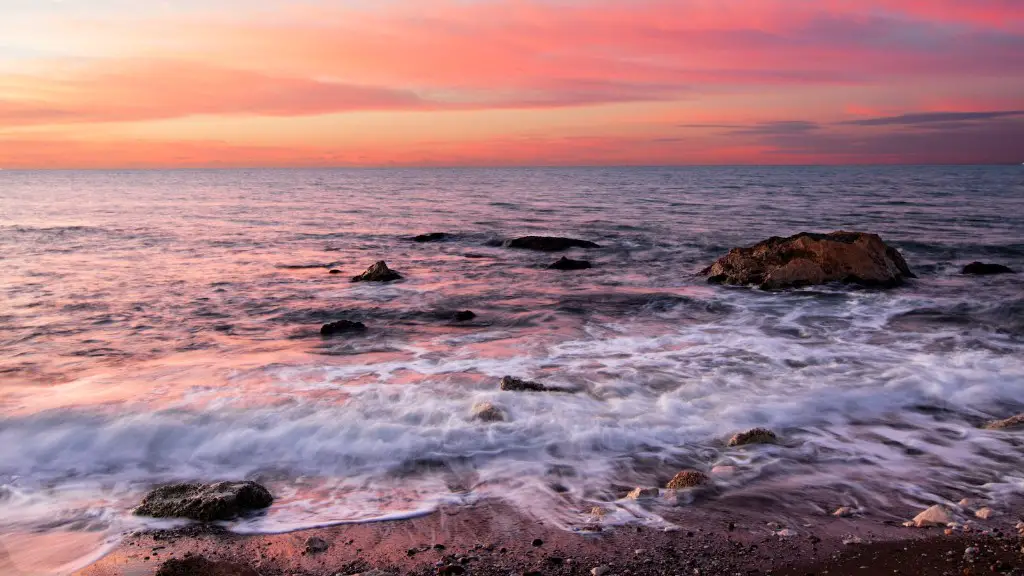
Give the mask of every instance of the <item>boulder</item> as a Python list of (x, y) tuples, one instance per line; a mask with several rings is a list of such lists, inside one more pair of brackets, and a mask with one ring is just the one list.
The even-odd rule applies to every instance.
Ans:
[(1016, 273), (1013, 270), (1003, 265), (978, 262), (972, 262), (964, 267), (961, 272), (962, 274), (969, 275), (985, 275), (1008, 274)]
[(184, 518), (206, 522), (229, 520), (253, 511), (269, 507), (273, 501), (273, 497), (267, 489), (261, 485), (250, 481), (243, 482), (220, 482), (212, 484), (186, 483), (169, 485), (158, 488), (149, 493), (134, 511), (135, 515), (162, 518)]
[(500, 408), (489, 402), (482, 402), (473, 406), (472, 413), (472, 418), (485, 422), (501, 422), (506, 420), (505, 414)]
[(505, 241), (504, 246), (510, 248), (523, 249), (547, 252), (555, 252), (567, 250), (574, 247), (583, 248), (599, 248), (600, 246), (595, 243), (589, 241), (570, 238), (541, 236), (527, 236)]
[(353, 278), (351, 282), (387, 282), (401, 279), (402, 276), (388, 267), (385, 261), (378, 261), (362, 274)]
[(566, 257), (562, 257), (560, 260), (548, 266), (548, 269), (551, 269), (565, 271), (570, 271), (588, 269), (592, 268), (592, 264), (588, 261), (570, 259)]
[(446, 233), (435, 232), (433, 233), (429, 233), (418, 235), (412, 238), (412, 240), (419, 243), (436, 242), (445, 240), (449, 238), (449, 235)]
[(753, 444), (768, 444), (777, 442), (777, 437), (773, 431), (765, 428), (755, 428), (747, 431), (738, 433), (731, 437), (728, 443), (728, 447), (735, 447)]
[(913, 526), (918, 527), (944, 526), (956, 520), (949, 509), (941, 505), (934, 505), (916, 516), (912, 522)]
[(476, 314), (473, 312), (468, 310), (456, 312), (453, 316), (453, 319), (457, 322), (463, 322), (470, 321), (476, 318)]
[(736, 248), (701, 272), (712, 283), (739, 285), (757, 285), (764, 289), (779, 289), (837, 282), (879, 287), (889, 287), (901, 285), (906, 279), (915, 277), (900, 253), (886, 244), (875, 234), (839, 231), (828, 234), (802, 233), (786, 238), (774, 237), (747, 248)]
[(347, 333), (356, 333), (365, 332), (367, 329), (364, 323), (345, 320), (329, 323), (322, 326), (320, 332), (322, 336), (330, 336)]
[(709, 482), (709, 477), (702, 472), (694, 470), (685, 470), (680, 472), (667, 483), (666, 488), (676, 490), (696, 487), (704, 485)]
[(1012, 429), (1024, 427), (1024, 413), (1002, 420), (992, 421), (985, 424), (983, 428), (990, 430), (999, 430)]
[(211, 561), (203, 556), (190, 553), (181, 559), (170, 559), (164, 562), (156, 571), (155, 576), (261, 576), (253, 567), (227, 562)]

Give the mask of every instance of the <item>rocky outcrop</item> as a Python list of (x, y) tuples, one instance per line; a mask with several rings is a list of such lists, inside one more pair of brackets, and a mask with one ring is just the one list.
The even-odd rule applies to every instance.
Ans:
[(547, 252), (555, 252), (567, 250), (571, 248), (600, 248), (598, 244), (589, 241), (577, 239), (560, 237), (536, 236), (527, 236), (505, 241), (504, 246), (510, 248), (523, 249)]
[(505, 414), (500, 408), (489, 402), (482, 402), (473, 406), (472, 413), (473, 418), (485, 422), (502, 422), (506, 420)]
[(363, 323), (346, 320), (342, 320), (323, 325), (320, 331), (322, 336), (331, 336), (349, 333), (358, 333), (365, 332), (367, 329)]
[(728, 443), (728, 447), (735, 447), (753, 444), (768, 444), (777, 442), (777, 437), (773, 431), (765, 428), (755, 428), (747, 431), (738, 433), (731, 437)]
[(353, 278), (351, 282), (387, 282), (401, 279), (402, 276), (388, 267), (385, 261), (378, 261), (362, 274)]
[(269, 507), (273, 501), (273, 497), (267, 489), (261, 485), (250, 481), (243, 482), (222, 482), (211, 484), (188, 483), (168, 485), (156, 489), (148, 494), (134, 511), (135, 515), (163, 518), (185, 518), (205, 522), (229, 520), (257, 510)]
[(667, 483), (666, 488), (676, 490), (696, 487), (704, 485), (709, 482), (709, 477), (702, 472), (694, 470), (685, 470), (680, 472)]
[(470, 321), (476, 318), (476, 314), (474, 312), (467, 310), (455, 312), (453, 316), (454, 321), (459, 322), (463, 322)]
[(1020, 414), (1003, 420), (992, 421), (987, 423), (982, 427), (989, 430), (1002, 430), (1020, 428), (1024, 427), (1024, 414)]
[(739, 285), (756, 285), (764, 289), (777, 289), (806, 286), (836, 282), (878, 287), (889, 287), (901, 285), (906, 279), (915, 277), (900, 253), (886, 244), (875, 234), (839, 231), (828, 234), (801, 233), (787, 238), (774, 237), (747, 248), (736, 248), (701, 272), (712, 283)]
[(978, 262), (973, 262), (963, 267), (961, 273), (965, 275), (986, 275), (1009, 274), (1015, 273), (1015, 271), (1004, 265)]
[(415, 242), (422, 243), (443, 241), (449, 238), (449, 234), (445, 233), (436, 232), (434, 233), (429, 233), (418, 235), (411, 239)]
[(592, 268), (592, 264), (588, 261), (570, 259), (566, 257), (562, 257), (560, 260), (548, 266), (548, 269), (551, 269), (565, 271), (571, 271), (588, 269)]

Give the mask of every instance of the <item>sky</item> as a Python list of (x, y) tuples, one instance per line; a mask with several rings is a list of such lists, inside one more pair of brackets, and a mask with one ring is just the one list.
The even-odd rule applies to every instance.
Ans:
[(1024, 163), (1024, 0), (146, 0), (0, 0), (0, 168), (134, 168), (296, 166), (436, 166), (949, 163)]

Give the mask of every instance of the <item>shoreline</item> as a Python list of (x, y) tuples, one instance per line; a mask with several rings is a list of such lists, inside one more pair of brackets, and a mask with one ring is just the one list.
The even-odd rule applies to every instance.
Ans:
[(706, 506), (679, 507), (671, 520), (677, 526), (667, 530), (636, 525), (621, 525), (590, 533), (574, 533), (541, 523), (498, 501), (488, 501), (469, 506), (447, 507), (417, 518), (341, 525), (280, 534), (242, 535), (203, 525), (128, 534), (112, 552), (75, 575), (80, 576), (329, 576), (367, 573), (458, 576), (463, 574), (536, 576), (548, 574), (612, 576), (619, 574), (739, 575), (873, 574), (1024, 574), (1024, 551), (1014, 515), (1008, 514), (947, 536), (942, 528), (905, 528), (890, 519), (879, 523), (879, 517), (838, 518), (827, 515), (777, 522), (772, 515), (740, 503), (708, 502)]

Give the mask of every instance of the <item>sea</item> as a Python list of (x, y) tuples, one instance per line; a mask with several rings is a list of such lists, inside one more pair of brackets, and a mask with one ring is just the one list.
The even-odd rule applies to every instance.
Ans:
[[(1024, 275), (964, 276), (961, 266), (980, 259), (1024, 271), (1024, 167), (866, 167), (755, 167), (90, 171), (0, 171), (0, 562), (28, 574), (61, 574), (90, 563), (131, 530), (169, 525), (130, 514), (152, 487), (168, 482), (252, 479), (268, 485), (277, 500), (266, 513), (225, 525), (235, 532), (283, 532), (333, 524), (405, 518), (488, 499), (502, 500), (539, 520), (577, 532), (594, 523), (666, 525), (660, 502), (642, 503), (624, 498), (634, 486), (661, 486), (680, 469), (728, 471), (712, 477), (721, 490), (763, 491), (780, 508), (811, 513), (805, 499), (781, 495), (780, 485), (828, 490), (839, 503), (876, 512), (974, 497), (996, 502), (1024, 494), (1024, 435), (981, 429), (982, 422), (1024, 412)], [(918, 278), (892, 290), (829, 286), (783, 291), (709, 285), (699, 272), (729, 250), (775, 236), (837, 230), (872, 231), (900, 250)], [(501, 241), (525, 235), (558, 235), (594, 241), (601, 247), (563, 253), (593, 263), (590, 270), (560, 271), (546, 268), (561, 255), (505, 248)], [(751, 427), (770, 427), (780, 438), (775, 445), (729, 448), (727, 438)], [(570, 389), (575, 393), (506, 392), (498, 387), (506, 374)], [(349, 279), (381, 259), (405, 278), (391, 283), (352, 283)], [(339, 319), (364, 322), (367, 332), (322, 338), (320, 326)], [(472, 407), (485, 401), (503, 410), (506, 422), (473, 419)], [(430, 231), (451, 234), (444, 242), (416, 243), (409, 238)], [(460, 309), (476, 313), (472, 321), (452, 321)], [(610, 512), (597, 521), (590, 513), (596, 505)]]

